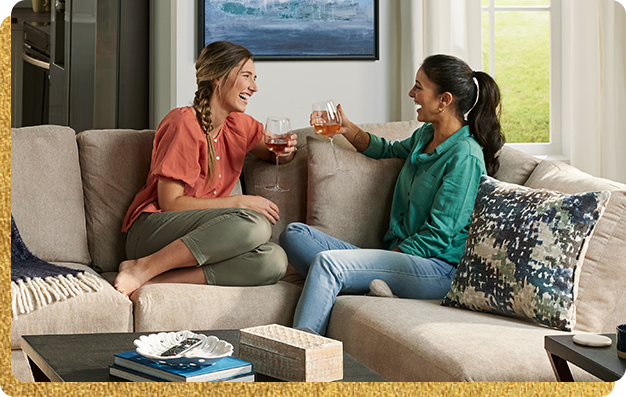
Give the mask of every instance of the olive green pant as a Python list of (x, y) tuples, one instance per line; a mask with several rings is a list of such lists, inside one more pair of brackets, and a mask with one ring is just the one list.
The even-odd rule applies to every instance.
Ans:
[(276, 244), (268, 242), (271, 235), (271, 226), (268, 220), (261, 214), (251, 210), (238, 208), (210, 209), (153, 213), (145, 213), (135, 220), (126, 235), (126, 253), (128, 259), (138, 259), (156, 252), (178, 239), (182, 240), (202, 267), (207, 281), (208, 285), (241, 286), (266, 285), (275, 283), (283, 277), (287, 268), (287, 257), (282, 248)]

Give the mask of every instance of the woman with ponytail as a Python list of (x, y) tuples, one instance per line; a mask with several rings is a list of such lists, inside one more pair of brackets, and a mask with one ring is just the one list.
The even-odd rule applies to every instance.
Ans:
[[(150, 169), (145, 186), (137, 194), (126, 215), (122, 231), (126, 233), (126, 251), (128, 260), (121, 263), (113, 286), (126, 297), (145, 284), (168, 282), (241, 286), (273, 284), (283, 277), (287, 267), (287, 258), (281, 247), (269, 242), (272, 225), (279, 220), (279, 209), (273, 202), (260, 196), (230, 195), (241, 173), (245, 155), (250, 152), (262, 159), (274, 162), (276, 157), (264, 144), (262, 124), (244, 113), (249, 99), (258, 90), (252, 54), (242, 46), (224, 41), (210, 44), (203, 49), (196, 63), (197, 90), (192, 106), (174, 109), (164, 117), (156, 130)], [(288, 146), (278, 160), (282, 163), (290, 162), (295, 155), (296, 135), (291, 133)]]
[(435, 55), (425, 59), (417, 72), (415, 84), (408, 94), (418, 107), (417, 119), (425, 123), (405, 140), (391, 142), (363, 131), (348, 119), (341, 108), (342, 126), (340, 131), (358, 151), (371, 158), (405, 158), (405, 163), (397, 178), (392, 203), (389, 228), (384, 237), (385, 250), (362, 249), (327, 235), (307, 225), (297, 223), (289, 224), (280, 237), (280, 242), (287, 253), (290, 264), (306, 279), (294, 318), (294, 327), (307, 327), (325, 335), (333, 304), (338, 293), (366, 294), (369, 288), (374, 294), (406, 298), (419, 299), (442, 299), (449, 290), (464, 248), (481, 174), (495, 175), (499, 165), (496, 154), (505, 142), (499, 124), (500, 96), (498, 86), (488, 74), (474, 71), (460, 59), (444, 55)]

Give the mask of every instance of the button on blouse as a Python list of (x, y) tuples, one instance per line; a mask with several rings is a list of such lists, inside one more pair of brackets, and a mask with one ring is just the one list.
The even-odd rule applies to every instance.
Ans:
[(370, 146), (362, 153), (371, 158), (390, 158), (395, 157), (407, 159), (398, 176), (392, 202), (390, 218), (390, 228), (384, 236), (384, 244), (387, 249), (400, 248), (403, 252), (426, 258), (438, 258), (454, 264), (459, 262), (464, 249), (474, 203), (477, 193), (481, 175), (486, 173), (482, 149), (470, 134), (469, 127), (464, 126), (430, 153), (421, 153), (434, 134), (434, 128), (427, 122), (406, 139), (393, 142), (371, 135)]
[(159, 178), (178, 181), (184, 183), (184, 195), (192, 197), (226, 197), (230, 194), (240, 176), (246, 154), (260, 142), (263, 137), (263, 125), (250, 116), (243, 113), (230, 113), (217, 137), (213, 139), (217, 161), (215, 173), (219, 176), (210, 181), (207, 164), (208, 143), (206, 135), (198, 123), (191, 107), (173, 109), (160, 123), (155, 134), (151, 164), (146, 184), (136, 196), (125, 217), (122, 231), (126, 232), (134, 220), (143, 212), (162, 212), (158, 205), (157, 186)]

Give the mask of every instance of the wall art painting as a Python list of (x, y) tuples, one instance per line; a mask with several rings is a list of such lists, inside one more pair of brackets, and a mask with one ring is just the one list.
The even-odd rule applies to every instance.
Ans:
[(199, 50), (211, 42), (224, 40), (243, 45), (253, 53), (256, 60), (330, 60), (335, 59), (378, 60), (378, 0), (199, 0)]

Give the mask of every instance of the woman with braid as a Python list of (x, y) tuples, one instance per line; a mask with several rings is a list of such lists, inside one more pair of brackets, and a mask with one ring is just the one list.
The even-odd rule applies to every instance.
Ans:
[[(126, 215), (123, 226), (126, 237), (127, 260), (121, 263), (113, 286), (127, 297), (143, 285), (154, 283), (182, 283), (249, 286), (275, 283), (285, 274), (288, 259), (280, 246), (269, 242), (271, 226), (279, 220), (279, 208), (271, 201), (259, 196), (230, 194), (240, 175), (246, 153), (250, 152), (263, 159), (274, 163), (275, 157), (264, 144), (262, 124), (244, 113), (249, 99), (257, 90), (255, 69), (251, 53), (244, 47), (228, 42), (215, 42), (205, 47), (196, 63), (197, 92), (192, 106), (175, 109), (165, 116), (156, 130), (150, 169), (145, 186), (137, 194)], [(295, 153), (296, 135), (290, 134), (289, 145), (279, 160), (282, 164), (291, 161)]]
[(340, 131), (358, 151), (371, 158), (404, 158), (405, 162), (396, 181), (392, 202), (389, 227), (384, 237), (384, 250), (361, 249), (300, 223), (290, 224), (279, 238), (292, 266), (306, 279), (294, 316), (294, 327), (307, 327), (324, 336), (337, 293), (366, 294), (371, 283), (373, 292), (391, 294), (387, 286), (400, 298), (423, 299), (442, 299), (449, 290), (466, 242), (470, 219), (482, 174), (494, 175), (500, 166), (496, 154), (504, 142), (499, 120), (500, 96), (498, 86), (490, 76), (482, 72), (475, 72), (461, 59), (444, 55), (435, 55), (425, 59), (418, 71), (409, 95), (418, 107), (417, 119), (425, 123), (404, 140), (391, 142), (362, 131), (342, 113), (342, 127)]

